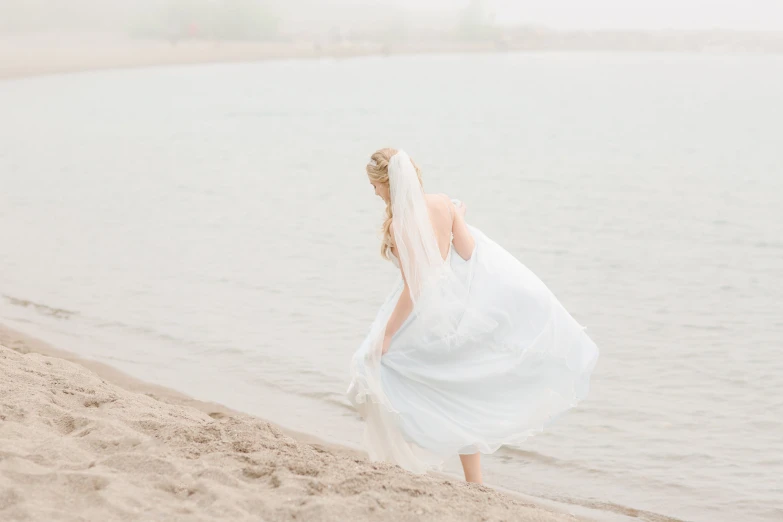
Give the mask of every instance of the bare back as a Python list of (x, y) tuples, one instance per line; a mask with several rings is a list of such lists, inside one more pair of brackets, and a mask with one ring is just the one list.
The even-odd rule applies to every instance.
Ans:
[[(433, 227), (441, 258), (445, 261), (452, 243), (456, 252), (463, 259), (468, 261), (471, 257), (476, 244), (461, 213), (457, 211), (451, 199), (446, 194), (425, 194), (425, 200), (427, 205), (429, 217)], [(391, 254), (396, 258), (400, 258), (392, 238)]]
[(465, 261), (471, 257), (474, 245), (474, 241), (461, 215), (456, 210), (450, 198), (444, 194), (425, 194), (429, 214), (433, 227), (442, 259), (447, 257), (452, 241), (457, 252)]

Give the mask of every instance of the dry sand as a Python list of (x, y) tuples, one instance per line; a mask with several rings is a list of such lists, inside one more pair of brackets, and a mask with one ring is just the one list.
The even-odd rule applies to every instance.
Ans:
[[(389, 464), (371, 463), (361, 456), (292, 438), (270, 423), (220, 407), (198, 402), (162, 388), (143, 385), (147, 392), (129, 391), (140, 383), (102, 365), (91, 363), (97, 373), (77, 363), (31, 351), (48, 347), (5, 329), (1, 330), (0, 358), (0, 521), (65, 520), (200, 520), (327, 521), (380, 520), (475, 521), (510, 520), (545, 522), (575, 521), (575, 516), (553, 512), (489, 488), (433, 475), (417, 476)], [(114, 376), (123, 387), (106, 379)]]

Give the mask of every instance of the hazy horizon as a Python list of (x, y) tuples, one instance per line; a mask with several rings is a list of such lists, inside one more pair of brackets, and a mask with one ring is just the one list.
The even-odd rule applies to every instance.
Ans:
[(495, 0), (486, 2), (496, 10), (498, 24), (530, 24), (547, 26), (555, 29), (672, 30), (700, 30), (723, 29), (729, 30), (776, 31), (783, 30), (783, 2), (772, 0), (749, 0), (745, 2), (732, 1), (684, 0), (595, 0), (588, 3), (580, 0), (550, 0), (546, 2), (527, 0)]
[(0, 30), (7, 32), (74, 30), (121, 30), (142, 23), (165, 24), (172, 12), (220, 9), (231, 12), (241, 19), (243, 13), (262, 11), (287, 31), (298, 32), (333, 28), (384, 32), (384, 23), (446, 28), (466, 21), (497, 26), (535, 26), (559, 30), (639, 30), (644, 31), (695, 30), (783, 31), (783, 3), (772, 0), (725, 1), (689, 0), (599, 0), (588, 3), (578, 0), (484, 0), (460, 1), (430, 0), (425, 2), (378, 0), (331, 0), (324, 2), (312, 0), (292, 0), (287, 2), (259, 0), (140, 0), (130, 3), (118, 0), (73, 0), (65, 6), (40, 0), (0, 0)]

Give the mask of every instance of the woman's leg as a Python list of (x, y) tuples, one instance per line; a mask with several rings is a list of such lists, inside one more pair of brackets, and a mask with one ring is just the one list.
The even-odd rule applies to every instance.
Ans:
[(460, 458), (463, 468), (466, 481), (482, 484), (482, 480), (480, 460), (481, 452), (477, 452), (469, 455), (460, 454)]

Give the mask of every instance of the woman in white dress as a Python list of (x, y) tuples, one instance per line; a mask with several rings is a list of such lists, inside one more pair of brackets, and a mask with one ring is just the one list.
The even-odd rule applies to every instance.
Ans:
[(386, 148), (374, 153), (365, 169), (376, 194), (387, 203), (381, 254), (400, 268), (400, 279), (380, 310), (366, 338), (352, 359), (349, 398), (365, 420), (364, 443), (372, 460), (386, 460), (418, 474), (440, 466), (448, 457), (459, 453), (467, 482), (481, 482), (480, 454), (495, 452), (502, 445), (519, 443), (539, 431), (556, 416), (577, 404), (587, 394), (590, 375), (598, 357), (598, 348), (540, 280), (511, 255), (464, 220), (465, 206), (442, 195), (424, 193), (419, 169), (404, 152)]

